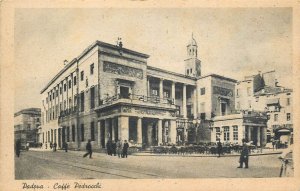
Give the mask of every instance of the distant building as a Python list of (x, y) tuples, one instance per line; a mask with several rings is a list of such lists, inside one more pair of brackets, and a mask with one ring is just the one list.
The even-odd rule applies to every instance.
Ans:
[[(97, 41), (90, 46), (80, 55), (67, 64), (41, 91), (42, 99), (42, 120), (41, 139), (45, 146), (57, 142), (60, 149), (66, 141), (71, 149), (84, 149), (88, 138), (92, 141), (93, 147), (97, 149), (104, 148), (108, 140), (128, 140), (132, 143), (146, 146), (165, 145), (175, 144), (179, 145), (215, 141), (213, 133), (215, 133), (213, 122), (218, 116), (224, 116), (235, 114), (235, 88), (236, 80), (215, 74), (202, 76), (201, 62), (198, 56), (198, 46), (193, 36), (187, 46), (187, 57), (185, 61), (185, 74), (176, 73), (147, 65), (148, 55), (124, 48), (122, 44), (114, 45)], [(231, 124), (228, 134), (232, 134), (236, 131), (231, 129), (233, 126), (242, 124)], [(239, 136), (237, 142), (241, 143), (243, 136)], [(243, 127), (238, 127), (239, 133), (243, 132)]]
[(292, 104), (292, 98), (293, 90), (287, 88), (279, 86), (277, 81), (275, 77), (275, 71), (272, 71), (264, 73), (255, 75), (249, 77), (245, 77), (245, 80), (238, 82), (236, 86), (236, 106), (237, 110), (246, 111), (253, 111), (266, 112), (268, 119), (268, 126), (267, 130), (268, 136), (268, 142), (272, 138), (279, 140), (283, 143), (292, 141), (293, 130), (292, 115), (293, 117)]
[(15, 140), (21, 140), (22, 143), (27, 143), (34, 144), (38, 142), (38, 136), (37, 132), (41, 124), (40, 120), (41, 118), (41, 109), (39, 108), (27, 108), (29, 109), (24, 109), (14, 114), (14, 130)]

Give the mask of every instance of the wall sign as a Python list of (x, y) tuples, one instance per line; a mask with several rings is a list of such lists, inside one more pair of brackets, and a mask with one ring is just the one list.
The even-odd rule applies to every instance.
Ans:
[(221, 87), (215, 86), (213, 86), (213, 94), (216, 94), (224, 96), (232, 97), (233, 95), (233, 90)]
[(118, 64), (109, 62), (104, 62), (103, 69), (104, 72), (106, 72), (121, 75), (125, 76), (134, 77), (139, 79), (143, 79), (143, 71), (140, 69), (135, 68)]

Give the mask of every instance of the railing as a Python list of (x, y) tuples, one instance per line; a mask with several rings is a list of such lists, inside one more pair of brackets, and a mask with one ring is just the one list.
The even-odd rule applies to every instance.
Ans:
[(100, 106), (103, 105), (112, 104), (112, 102), (122, 99), (127, 99), (132, 101), (134, 100), (151, 103), (158, 103), (170, 105), (174, 105), (174, 99), (168, 98), (161, 98), (154, 96), (150, 96), (140, 95), (130, 94), (127, 96), (122, 96), (119, 94), (100, 100), (99, 104)]
[(60, 112), (59, 119), (65, 117), (76, 113), (77, 111), (77, 107), (75, 106), (76, 107), (72, 107), (68, 109), (64, 110)]

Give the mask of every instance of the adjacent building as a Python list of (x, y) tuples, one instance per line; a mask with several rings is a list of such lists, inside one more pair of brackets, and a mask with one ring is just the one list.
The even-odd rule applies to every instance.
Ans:
[(15, 113), (14, 116), (14, 133), (15, 141), (18, 140), (22, 140), (20, 141), (24, 144), (28, 143), (33, 145), (39, 142), (38, 133), (37, 134), (39, 127), (40, 129), (41, 124), (40, 119), (41, 121), (41, 109), (37, 108), (27, 108), (29, 109), (24, 109)]
[(286, 88), (278, 85), (278, 81), (276, 79), (275, 71), (268, 71), (268, 72), (256, 74), (256, 75), (245, 77), (245, 80), (239, 81), (236, 85), (236, 102), (237, 110), (244, 111), (254, 111), (265, 112), (268, 120), (267, 125), (267, 141), (269, 141), (273, 138), (280, 141), (282, 143), (288, 142), (292, 142), (293, 128), (292, 117), (293, 113), (292, 108), (292, 96), (293, 92), (292, 89)]
[[(216, 74), (202, 76), (201, 61), (198, 56), (198, 48), (196, 40), (192, 37), (187, 46), (187, 57), (185, 61), (185, 75), (146, 65), (149, 55), (125, 48), (121, 42), (115, 45), (97, 41), (90, 46), (80, 55), (67, 64), (41, 91), (42, 99), (42, 121), (41, 140), (44, 146), (56, 142), (60, 148), (66, 141), (70, 148), (83, 149), (90, 138), (94, 148), (105, 148), (107, 140), (128, 140), (133, 144), (148, 146), (178, 144), (188, 144), (215, 141), (213, 133), (215, 132), (214, 120), (220, 117), (236, 114), (235, 103), (236, 80)], [(239, 136), (236, 141), (240, 143), (247, 134), (243, 134), (242, 123), (228, 125), (232, 127), (238, 125)], [(231, 130), (229, 134), (234, 134), (235, 130)]]

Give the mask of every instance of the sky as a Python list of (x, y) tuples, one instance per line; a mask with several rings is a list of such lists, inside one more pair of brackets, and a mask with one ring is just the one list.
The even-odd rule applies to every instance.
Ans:
[(292, 8), (159, 8), (145, 9), (130, 8), (118, 9), (114, 8), (96, 9), (17, 9), (15, 13), (14, 39), (15, 55), (15, 102), (14, 107), (15, 111), (30, 107), (40, 107), (41, 101), (40, 91), (63, 67), (63, 60), (71, 60), (79, 55), (84, 49), (97, 40), (109, 43), (115, 44), (118, 37), (122, 37), (123, 47), (150, 55), (148, 65), (184, 74), (184, 59), (186, 59), (186, 47), (191, 38), (192, 33), (198, 45), (198, 56), (202, 64), (202, 75), (213, 73), (239, 80), (243, 80), (244, 76), (255, 74), (266, 71), (275, 70), (279, 85), (291, 87), (292, 75)]

